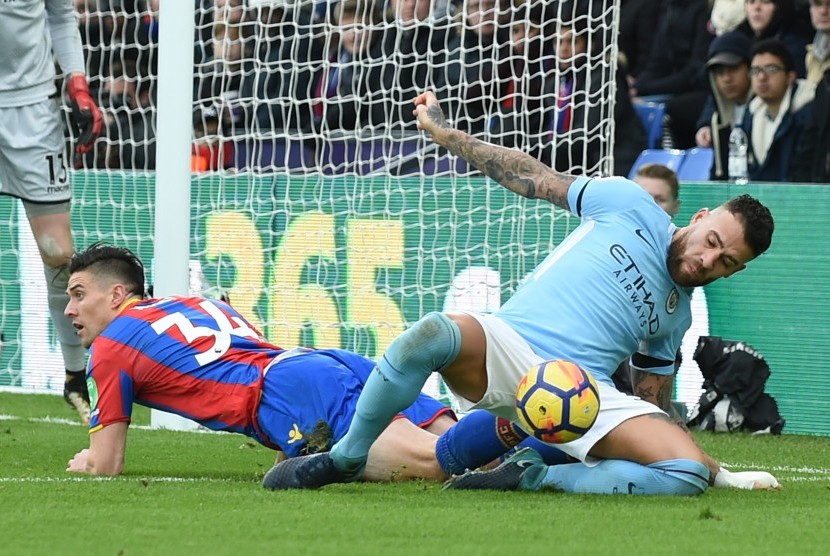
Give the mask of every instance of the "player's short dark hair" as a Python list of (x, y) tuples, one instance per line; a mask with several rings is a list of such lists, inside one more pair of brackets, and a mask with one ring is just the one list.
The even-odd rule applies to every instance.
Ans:
[(648, 163), (639, 167), (636, 173), (636, 176), (663, 180), (670, 186), (671, 194), (674, 200), (677, 200), (679, 196), (679, 181), (676, 173), (665, 165), (653, 163)]
[(747, 194), (743, 194), (725, 203), (723, 207), (731, 213), (742, 218), (746, 243), (752, 250), (755, 256), (759, 256), (769, 248), (774, 230), (774, 220), (768, 208), (759, 201)]
[(102, 242), (96, 242), (83, 251), (77, 252), (71, 258), (68, 269), (70, 275), (82, 271), (88, 271), (98, 276), (106, 276), (116, 280), (123, 284), (129, 293), (144, 297), (145, 291), (144, 265), (137, 255), (127, 248), (119, 247)]

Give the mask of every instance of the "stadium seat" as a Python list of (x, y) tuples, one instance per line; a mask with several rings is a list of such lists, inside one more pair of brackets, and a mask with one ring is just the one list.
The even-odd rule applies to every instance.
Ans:
[(654, 149), (660, 148), (662, 142), (663, 132), (663, 121), (665, 113), (665, 104), (654, 102), (635, 102), (633, 105), (643, 124), (647, 137), (647, 148)]
[(680, 167), (677, 171), (679, 180), (687, 181), (709, 181), (711, 169), (713, 162), (713, 149), (696, 147), (687, 151)]
[(633, 179), (636, 174), (638, 169), (645, 164), (650, 163), (661, 164), (666, 166), (676, 172), (678, 171), (685, 157), (686, 152), (682, 150), (672, 149), (647, 149), (642, 151), (634, 163), (629, 173), (629, 179)]

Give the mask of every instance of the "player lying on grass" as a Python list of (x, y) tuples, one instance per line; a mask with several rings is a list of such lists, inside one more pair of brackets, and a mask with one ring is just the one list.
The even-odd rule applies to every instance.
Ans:
[[(768, 208), (745, 194), (713, 210), (699, 209), (688, 226), (678, 229), (645, 191), (627, 179), (577, 177), (557, 172), (521, 151), (488, 144), (449, 126), (434, 94), (428, 92), (415, 99), (418, 126), (431, 134), (433, 140), (512, 191), (533, 199), (545, 199), (583, 218), (582, 223), (532, 273), (511, 299), (493, 314), (429, 313), (391, 343), (361, 392), (349, 432), (326, 453), (299, 457), (278, 464), (265, 476), (271, 488), (316, 488), (331, 483), (355, 480), (363, 474), (369, 450), (394, 415), (413, 402), (431, 373), (439, 371), (464, 409), (482, 408), (512, 421), (517, 384), (531, 366), (547, 360), (571, 360), (593, 374), (599, 385), (601, 404), (598, 419), (586, 436), (558, 447), (582, 463), (548, 466), (532, 458), (510, 459), (494, 471), (463, 476), (452, 484), (456, 488), (490, 488), (535, 490), (550, 488), (572, 492), (692, 495), (704, 492), (721, 467), (700, 449), (689, 434), (660, 409), (670, 407), (676, 349), (691, 322), (690, 295), (693, 288), (736, 273), (770, 246), (774, 224)], [(615, 390), (609, 376), (632, 352), (631, 365), (636, 370), (638, 399)], [(437, 456), (443, 467), (451, 467), (459, 446), (451, 441), (437, 443)], [(465, 419), (449, 431), (463, 430)], [(470, 436), (459, 432), (461, 443)]]
[[(129, 250), (98, 244), (74, 256), (70, 268), (69, 303), (66, 310), (84, 345), (90, 348), (89, 382), (93, 406), (89, 449), (82, 450), (69, 462), (68, 471), (111, 475), (120, 473), (124, 466), (127, 430), (133, 402), (177, 413), (214, 429), (243, 433), (278, 451), (279, 459), (325, 450), (345, 433), (353, 413), (355, 402), (374, 363), (359, 355), (341, 350), (281, 349), (265, 341), (241, 316), (223, 302), (194, 297), (143, 299), (144, 283), (143, 264)], [(415, 478), (442, 480), (447, 478), (435, 458), (436, 435), (448, 430), (456, 422), (451, 411), (432, 398), (422, 395), (386, 428), (371, 450), (364, 479), (376, 481)], [(498, 427), (500, 443), (477, 450), (473, 457), (484, 458), (475, 467), (497, 457), (523, 438), (505, 419), (486, 424)], [(537, 447), (549, 463), (566, 462), (568, 456), (529, 437), (523, 444)], [(478, 414), (491, 416), (484, 411), (470, 414), (473, 423)]]
[[(90, 445), (70, 459), (67, 471), (111, 475), (123, 472), (127, 434), (133, 402), (171, 412), (194, 420), (211, 429), (242, 433), (289, 457), (326, 449), (347, 430), (358, 395), (375, 362), (345, 350), (282, 349), (266, 341), (241, 315), (225, 303), (198, 297), (142, 298), (145, 287), (143, 265), (128, 249), (98, 244), (74, 255), (69, 265), (69, 302), (65, 310), (84, 346), (90, 349), (87, 379), (91, 397)], [(452, 411), (433, 398), (420, 394), (383, 432), (370, 453), (365, 479), (374, 481), (415, 478), (446, 479), (433, 454), (436, 437), (456, 422)]]

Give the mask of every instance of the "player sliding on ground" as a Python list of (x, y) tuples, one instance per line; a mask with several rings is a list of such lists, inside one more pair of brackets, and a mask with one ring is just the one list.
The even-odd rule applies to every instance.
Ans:
[[(358, 395), (375, 362), (346, 350), (282, 349), (266, 341), (242, 316), (224, 302), (195, 297), (144, 298), (144, 270), (141, 261), (129, 250), (107, 245), (95, 245), (71, 258), (68, 284), (69, 302), (65, 311), (85, 348), (90, 348), (87, 381), (91, 395), (90, 445), (70, 459), (67, 471), (111, 475), (123, 472), (127, 433), (133, 403), (172, 412), (194, 420), (211, 429), (242, 433), (288, 457), (325, 450), (347, 430)], [(436, 437), (456, 422), (452, 411), (427, 395), (418, 395), (384, 431), (369, 453), (364, 479), (379, 481), (414, 478), (446, 479), (434, 456)]]
[[(670, 407), (676, 349), (691, 322), (690, 295), (693, 288), (736, 273), (770, 246), (774, 225), (769, 209), (747, 194), (731, 200), (714, 210), (700, 209), (685, 228), (677, 228), (643, 189), (627, 179), (577, 177), (556, 172), (523, 152), (487, 144), (449, 126), (434, 94), (429, 91), (415, 99), (419, 127), (430, 133), (434, 141), (512, 191), (532, 199), (545, 199), (583, 219), (582, 224), (536, 268), (522, 287), (495, 314), (430, 313), (392, 341), (362, 391), (349, 432), (328, 453), (304, 456), (280, 463), (265, 476), (267, 488), (315, 488), (331, 483), (355, 480), (364, 473), (369, 450), (394, 416), (414, 401), (431, 372), (440, 372), (464, 409), (482, 408), (507, 419), (514, 419), (514, 397), (518, 383), (530, 367), (546, 360), (565, 359), (591, 372), (598, 382), (601, 404), (597, 422), (582, 438), (558, 447), (583, 463), (547, 466), (533, 452), (521, 451), (493, 472), (462, 475), (450, 487), (536, 490), (550, 488), (571, 492), (694, 495), (705, 491), (721, 467), (698, 447), (690, 435), (662, 410)], [(478, 440), (464, 433), (466, 417), (437, 443), (437, 457), (447, 469)], [(631, 364), (638, 372), (637, 398), (615, 390), (608, 376), (632, 353)]]

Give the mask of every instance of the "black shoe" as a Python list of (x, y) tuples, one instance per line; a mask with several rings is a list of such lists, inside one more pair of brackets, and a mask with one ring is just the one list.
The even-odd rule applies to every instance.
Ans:
[(71, 372), (66, 370), (66, 375), (63, 396), (65, 400), (72, 408), (76, 410), (84, 423), (89, 424), (91, 410), (90, 405), (90, 400), (85, 377), (85, 371)]
[(267, 472), (263, 480), (263, 487), (270, 490), (303, 489), (315, 489), (329, 484), (350, 482), (359, 479), (365, 465), (352, 472), (345, 472), (336, 468), (328, 452), (290, 458), (276, 465)]
[[(452, 477), (444, 484), (443, 489), (480, 489), (509, 491), (514, 490), (536, 490), (547, 466), (537, 452), (529, 448), (525, 448), (516, 452), (497, 467), (490, 471), (469, 471), (465, 474)], [(532, 470), (531, 477), (525, 477), (526, 473)]]

